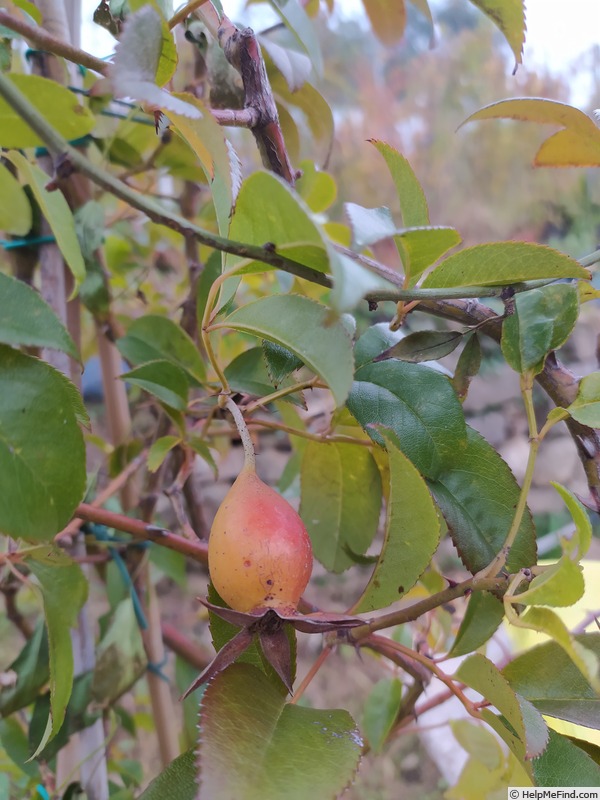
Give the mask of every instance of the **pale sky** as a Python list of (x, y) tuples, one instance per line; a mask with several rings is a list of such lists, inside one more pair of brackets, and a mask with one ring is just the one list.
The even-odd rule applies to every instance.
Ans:
[[(524, 54), (524, 66), (532, 68), (538, 65), (544, 65), (554, 72), (564, 71), (579, 57), (594, 44), (600, 44), (600, 0), (526, 0), (527, 12), (527, 36)], [(84, 24), (81, 46), (97, 55), (102, 56), (108, 55), (114, 46), (114, 39), (93, 24)], [(362, 6), (359, 0), (335, 0), (336, 12), (348, 16), (361, 13)], [(244, 0), (222, 0), (223, 6), (229, 15), (241, 21), (245, 19)], [(580, 84), (573, 87), (572, 104), (584, 103), (586, 87)], [(90, 20), (94, 9), (98, 4), (98, 0), (83, 0), (83, 18)], [(433, 8), (437, 0), (430, 0)]]

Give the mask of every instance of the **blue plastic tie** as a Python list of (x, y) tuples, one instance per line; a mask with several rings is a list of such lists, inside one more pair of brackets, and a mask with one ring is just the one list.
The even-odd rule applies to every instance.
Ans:
[[(91, 141), (93, 137), (89, 134), (72, 140), (68, 142), (71, 146), (76, 147), (82, 147), (87, 145)], [(49, 154), (48, 148), (44, 147), (36, 147), (35, 150), (35, 156), (38, 157), (45, 156)]]
[(38, 784), (35, 789), (36, 793), (40, 796), (42, 800), (50, 800), (50, 796), (47, 790), (43, 785), (39, 784)]
[[(148, 630), (148, 623), (144, 611), (135, 587), (122, 556), (116, 547), (109, 545), (107, 549), (118, 570), (121, 577), (130, 595), (138, 625), (141, 630)], [(121, 541), (115, 536), (110, 534), (107, 527), (103, 525), (87, 523), (84, 528), (95, 536), (98, 541), (107, 542), (113, 541), (117, 542)], [(143, 549), (150, 543), (140, 543)], [(131, 545), (137, 547), (138, 543)]]
[(46, 236), (31, 237), (27, 237), (19, 239), (7, 240), (0, 240), (0, 247), (6, 250), (10, 250), (27, 247), (30, 247), (42, 244), (54, 243), (56, 240), (54, 236), (50, 235), (44, 235)]
[(163, 680), (169, 683), (169, 678), (162, 672), (162, 668), (166, 665), (167, 661), (167, 656), (165, 655), (162, 661), (158, 665), (152, 662), (148, 662), (147, 667), (147, 671), (158, 676)]

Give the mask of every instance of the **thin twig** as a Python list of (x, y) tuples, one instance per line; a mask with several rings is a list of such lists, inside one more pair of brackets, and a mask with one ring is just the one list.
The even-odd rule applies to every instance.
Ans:
[(106, 76), (109, 65), (106, 62), (47, 33), (43, 28), (31, 25), (13, 16), (4, 10), (0, 9), (0, 24), (23, 36), (40, 50), (45, 51), (66, 59), (72, 63), (78, 64)]
[[(133, 474), (142, 466), (146, 459), (147, 451), (143, 450), (116, 476), (107, 485), (88, 505), (93, 508), (99, 508), (105, 503), (124, 486)], [(67, 526), (55, 536), (55, 541), (57, 542), (75, 534), (79, 531), (83, 523), (83, 519), (74, 518)]]

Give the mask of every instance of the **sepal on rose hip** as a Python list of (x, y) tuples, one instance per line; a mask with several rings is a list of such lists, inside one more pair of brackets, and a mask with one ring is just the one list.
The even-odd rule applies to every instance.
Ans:
[(299, 631), (306, 633), (324, 633), (343, 630), (365, 624), (364, 620), (351, 616), (333, 613), (319, 612), (303, 615), (295, 611), (287, 613), (270, 608), (251, 612), (243, 612), (216, 605), (205, 599), (197, 599), (212, 612), (226, 621), (240, 628), (239, 632), (222, 647), (213, 660), (180, 698), (184, 699), (203, 684), (209, 681), (239, 658), (257, 637), (260, 643), (264, 657), (273, 668), (291, 695), (292, 691), (292, 667), (289, 641), (285, 631), (285, 625), (290, 625)]

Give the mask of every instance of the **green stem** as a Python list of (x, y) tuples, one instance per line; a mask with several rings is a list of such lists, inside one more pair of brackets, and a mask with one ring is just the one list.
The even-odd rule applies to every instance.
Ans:
[(256, 463), (256, 459), (254, 447), (249, 431), (241, 411), (231, 398), (224, 396), (224, 403), (232, 415), (239, 433), (244, 450), (244, 470), (255, 472)]
[(526, 508), (528, 495), (532, 484), (535, 464), (541, 440), (538, 433), (532, 394), (533, 382), (533, 374), (529, 372), (521, 375), (521, 389), (529, 428), (530, 446), (526, 469), (517, 505), (511, 526), (504, 543), (500, 551), (488, 566), (478, 573), (476, 577), (485, 578), (498, 574), (505, 566), (511, 550), (519, 531)]
[(600, 248), (592, 253), (580, 259), (579, 258), (579, 263), (584, 267), (589, 267), (594, 265), (600, 262)]
[(307, 440), (325, 443), (343, 443), (369, 447), (373, 447), (373, 442), (369, 439), (361, 439), (341, 434), (321, 434), (300, 430), (287, 425), (269, 420), (255, 419), (249, 420), (248, 424), (285, 432), (292, 436), (296, 436)]
[(243, 265), (237, 264), (217, 277), (212, 284), (208, 293), (201, 324), (200, 335), (209, 360), (221, 384), (223, 394), (229, 394), (230, 390), (228, 382), (223, 370), (221, 368), (211, 343), (209, 327), (211, 318), (213, 314), (218, 294), (224, 282), (242, 268)]
[(556, 408), (557, 413), (552, 417), (549, 416), (543, 426), (538, 435), (538, 439), (542, 441), (553, 426), (570, 418), (569, 412), (565, 409), (560, 409)]
[(314, 388), (315, 382), (315, 378), (302, 382), (293, 385), (276, 391), (270, 394), (258, 399), (247, 406), (246, 410), (248, 414), (252, 413), (256, 409), (294, 393), (306, 389)]

